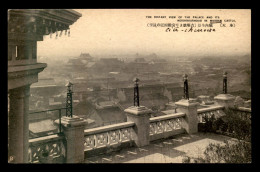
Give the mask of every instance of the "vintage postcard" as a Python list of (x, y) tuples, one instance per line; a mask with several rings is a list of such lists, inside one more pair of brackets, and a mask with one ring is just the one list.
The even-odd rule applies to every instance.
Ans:
[(246, 9), (9, 9), (8, 14), (8, 163), (15, 163), (195, 163), (251, 163), (251, 21), (251, 9)]

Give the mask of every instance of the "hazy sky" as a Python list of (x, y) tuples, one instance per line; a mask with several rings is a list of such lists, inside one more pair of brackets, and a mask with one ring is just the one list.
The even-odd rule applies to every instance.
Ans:
[[(192, 55), (196, 56), (211, 55), (228, 55), (245, 54), (251, 52), (251, 10), (202, 10), (156, 9), (75, 9), (83, 15), (74, 24), (70, 26), (71, 33), (70, 37), (64, 35), (55, 40), (55, 35), (51, 38), (48, 36), (44, 37), (44, 41), (38, 42), (38, 56), (77, 56), (81, 53), (90, 53), (92, 56), (116, 54), (136, 54), (134, 53), (145, 54), (156, 53), (159, 55), (166, 55), (187, 56)], [(216, 32), (205, 33), (165, 32), (166, 27), (157, 28), (147, 27), (147, 23), (177, 23), (175, 19), (169, 19), (168, 16), (186, 16), (219, 16), (221, 20), (228, 19), (236, 19), (235, 27), (220, 28), (216, 23)], [(150, 18), (150, 19), (145, 16), (166, 16), (166, 19)]]

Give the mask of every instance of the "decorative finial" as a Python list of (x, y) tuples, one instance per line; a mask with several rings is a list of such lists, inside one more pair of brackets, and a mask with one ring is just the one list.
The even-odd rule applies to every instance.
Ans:
[(188, 79), (188, 75), (186, 74), (184, 74), (183, 77), (184, 80), (187, 80)]
[(227, 77), (228, 72), (227, 74), (226, 70), (224, 73), (223, 71), (223, 77)]
[(69, 82), (64, 86), (68, 87), (68, 91), (70, 92), (74, 91), (72, 90), (73, 84), (70, 82)]
[(137, 83), (140, 81), (138, 78), (134, 78), (133, 81)]

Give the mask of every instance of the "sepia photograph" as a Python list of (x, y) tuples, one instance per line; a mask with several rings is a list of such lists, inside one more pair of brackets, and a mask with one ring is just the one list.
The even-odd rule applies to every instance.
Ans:
[(96, 164), (119, 163), (144, 164), (148, 163), (205, 164), (252, 164), (251, 123), (251, 9), (7, 9), (8, 49), (8, 146), (8, 155), (7, 160), (9, 164)]

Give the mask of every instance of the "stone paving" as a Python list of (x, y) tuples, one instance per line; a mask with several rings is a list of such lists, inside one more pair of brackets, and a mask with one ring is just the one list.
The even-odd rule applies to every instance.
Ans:
[(85, 158), (85, 163), (182, 163), (182, 159), (186, 156), (197, 157), (202, 156), (205, 149), (210, 143), (223, 143), (224, 140), (231, 140), (231, 138), (226, 136), (210, 133), (197, 133), (192, 135), (184, 134), (172, 137), (167, 139), (157, 140), (150, 143), (150, 145), (141, 148), (131, 147), (123, 149), (119, 151), (108, 154), (100, 155), (96, 157)]

